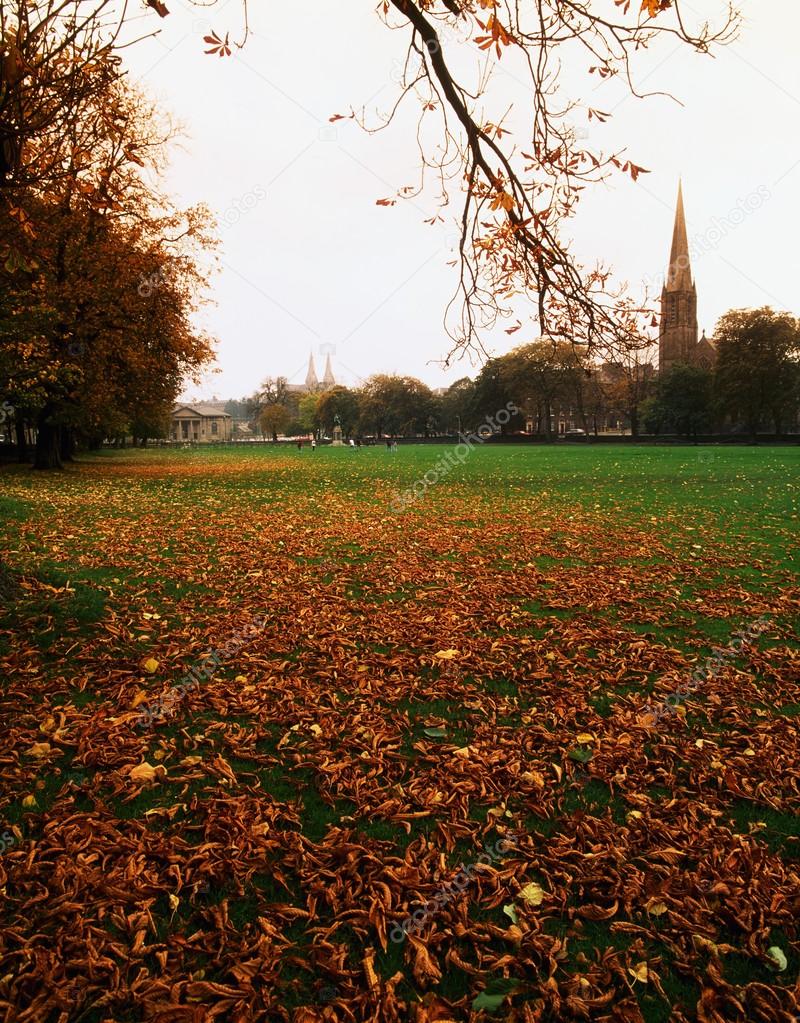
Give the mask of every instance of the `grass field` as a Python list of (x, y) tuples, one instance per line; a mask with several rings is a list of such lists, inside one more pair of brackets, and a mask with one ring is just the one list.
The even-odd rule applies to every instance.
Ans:
[(371, 1020), (680, 1021), (789, 1023), (800, 1017), (800, 648), (797, 641), (800, 448), (581, 447), (481, 447), (398, 514), (391, 507), (447, 449), (421, 446), (383, 449), (132, 451), (87, 457), (60, 475), (0, 469), (0, 556), (12, 573), (0, 619), (2, 734), (0, 816), (0, 1020), (30, 1023)]

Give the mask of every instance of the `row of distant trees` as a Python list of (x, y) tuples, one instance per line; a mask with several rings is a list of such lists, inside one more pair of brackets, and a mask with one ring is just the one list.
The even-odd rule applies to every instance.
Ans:
[(330, 435), (338, 423), (345, 436), (430, 436), (468, 432), (512, 401), (520, 411), (503, 429), (509, 433), (526, 429), (545, 437), (552, 435), (559, 420), (572, 423), (590, 434), (621, 424), (635, 434), (678, 434), (689, 438), (712, 431), (780, 434), (797, 429), (800, 400), (800, 323), (790, 315), (766, 309), (729, 312), (717, 327), (718, 360), (713, 370), (681, 364), (658, 376), (647, 349), (624, 348), (599, 365), (573, 344), (540, 341), (520, 346), (506, 355), (488, 361), (475, 379), (463, 378), (439, 394), (414, 377), (375, 375), (358, 388), (339, 386), (322, 392), (297, 395), (282, 378), (266, 380), (259, 393), (225, 407), (234, 418), (247, 420), (266, 437)]

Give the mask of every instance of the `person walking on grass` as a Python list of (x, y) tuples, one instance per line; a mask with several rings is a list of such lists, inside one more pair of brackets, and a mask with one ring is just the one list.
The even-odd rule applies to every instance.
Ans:
[(311, 443), (311, 447), (312, 453), (315, 452), (317, 444), (316, 439), (317, 438), (312, 438)]

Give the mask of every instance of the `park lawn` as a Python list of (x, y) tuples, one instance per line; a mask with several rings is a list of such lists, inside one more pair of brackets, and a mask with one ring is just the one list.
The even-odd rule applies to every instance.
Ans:
[[(800, 827), (800, 669), (797, 570), (800, 448), (595, 446), (553, 447), (485, 445), (397, 514), (393, 503), (449, 450), (442, 446), (317, 450), (267, 447), (102, 453), (55, 475), (0, 469), (1, 556), (17, 580), (0, 613), (0, 696), (4, 721), (0, 807), (0, 1010), (18, 1021), (347, 1020), (625, 1020), (792, 1020), (800, 1011)], [(174, 701), (170, 715), (141, 727), (143, 714), (228, 643), (212, 676)], [(715, 647), (724, 652), (674, 712), (654, 713)], [(396, 926), (427, 903), (419, 932), (403, 937)], [(462, 865), (474, 866), (466, 889), (441, 896)], [(747, 648), (733, 650), (733, 634), (756, 624), (763, 630)], [(488, 865), (477, 857), (501, 840), (505, 849)]]

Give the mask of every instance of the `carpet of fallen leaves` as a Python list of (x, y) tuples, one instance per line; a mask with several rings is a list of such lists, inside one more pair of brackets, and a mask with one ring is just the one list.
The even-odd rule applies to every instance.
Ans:
[[(800, 657), (794, 632), (800, 599), (788, 556), (797, 548), (797, 516), (777, 514), (766, 546), (757, 508), (728, 519), (712, 504), (695, 513), (679, 477), (655, 467), (650, 480), (660, 511), (624, 515), (614, 487), (550, 496), (532, 457), (503, 476), (502, 452), (481, 452), (483, 470), (444, 483), (400, 516), (387, 510), (407, 448), (393, 462), (379, 451), (216, 455), (136, 453), (88, 461), (55, 478), (6, 469), (0, 480), (7, 519), (0, 552), (13, 577), (0, 622), (2, 736), (0, 818), (0, 1018), (7, 1023), (330, 1021), (560, 1020), (788, 1023), (800, 1017), (800, 868), (798, 864)], [(753, 647), (727, 660), (673, 713), (656, 720), (646, 706), (663, 700), (739, 628), (763, 619), (771, 623)], [(193, 689), (181, 690), (170, 718), (139, 727), (141, 714), (256, 619), (265, 624)], [(474, 865), (471, 884), (449, 899), (435, 900), (463, 865)], [(396, 925), (428, 903), (422, 928), (398, 942)], [(508, 852), (490, 864), (477, 858), (506, 835)]]

